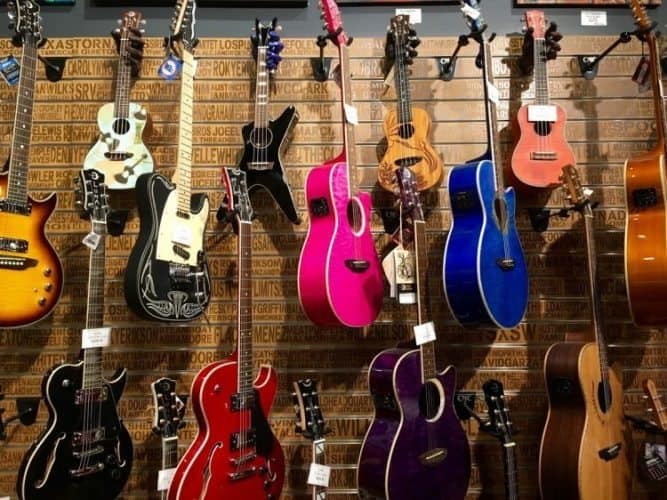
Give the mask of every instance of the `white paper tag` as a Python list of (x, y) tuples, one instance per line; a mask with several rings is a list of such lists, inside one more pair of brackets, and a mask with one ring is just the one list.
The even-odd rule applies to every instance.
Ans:
[(581, 10), (581, 26), (607, 26), (607, 11), (601, 11)]
[(185, 246), (191, 246), (192, 242), (192, 231), (187, 225), (183, 224), (177, 224), (173, 231), (172, 240), (173, 242), (178, 243)]
[(83, 238), (82, 242), (84, 245), (92, 250), (96, 250), (101, 240), (101, 237), (98, 233), (90, 232)]
[(528, 122), (556, 122), (557, 118), (557, 110), (556, 106), (552, 105), (528, 105)]
[(429, 322), (414, 326), (415, 341), (417, 346), (419, 346), (436, 340), (436, 335), (433, 322)]
[(420, 24), (422, 21), (422, 8), (395, 8), (395, 15), (408, 15), (410, 24)]
[(5, 497), (0, 497), (0, 500), (11, 500), (11, 497), (7, 496), (3, 496)]
[(82, 334), (82, 349), (106, 347), (110, 345), (110, 339), (111, 327), (100, 327), (102, 328), (83, 329)]
[(477, 20), (480, 16), (481, 15), (480, 11), (474, 8), (467, 4), (464, 4), (461, 8), (462, 13), (467, 16), (474, 20)]
[(486, 83), (487, 87), (488, 94), (489, 100), (495, 104), (499, 104), (500, 96), (498, 88), (493, 84), (487, 81)]
[(345, 104), (344, 103), (344, 108), (346, 120), (349, 123), (356, 125), (359, 123), (358, 120), (358, 113), (357, 108), (351, 105)]
[(416, 287), (415, 264), (415, 258), (413, 253), (401, 247), (397, 247), (393, 252), (394, 258), (394, 263), (396, 274), (396, 284), (399, 304), (414, 304), (417, 302)]
[(315, 463), (311, 463), (307, 480), (307, 484), (315, 486), (328, 487), (330, 478), (331, 468), (328, 466)]
[(396, 295), (396, 283), (395, 264), (393, 250), (383, 259), (382, 264), (383, 270), (390, 286), (390, 297), (395, 299)]
[(165, 469), (159, 471), (158, 474), (157, 487), (157, 491), (164, 491), (168, 490), (174, 476), (176, 469), (176, 467), (173, 468)]

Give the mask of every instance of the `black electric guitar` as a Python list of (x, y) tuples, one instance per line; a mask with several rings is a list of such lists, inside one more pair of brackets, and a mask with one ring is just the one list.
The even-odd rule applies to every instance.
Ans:
[(191, 321), (203, 314), (210, 300), (211, 285), (204, 245), (204, 236), (209, 214), (209, 200), (205, 193), (191, 195), (192, 156), (192, 124), (196, 62), (193, 51), (198, 41), (194, 35), (195, 0), (183, 0), (178, 3), (172, 23), (169, 46), (177, 58), (182, 60), (179, 139), (176, 171), (171, 181), (159, 173), (145, 174), (139, 177), (136, 184), (137, 205), (140, 221), (139, 235), (130, 255), (124, 281), (125, 295), (129, 307), (136, 313), (144, 318), (171, 322)]
[(516, 444), (513, 437), (515, 430), (509, 415), (509, 410), (505, 403), (504, 391), (502, 383), (496, 380), (491, 379), (483, 384), (483, 389), (486, 403), (488, 407), (489, 420), (482, 427), (482, 429), (500, 440), (503, 450), (503, 454), (505, 478), (505, 496), (507, 500), (519, 500), (518, 489), (516, 454)]
[[(325, 436), (331, 431), (326, 425), (319, 404), (319, 398), (317, 390), (317, 381), (314, 379), (304, 379), (293, 383), (294, 390), (293, 395), (296, 414), (296, 432), (313, 441), (312, 446), (312, 464), (325, 465)], [(323, 486), (312, 485), (312, 500), (325, 500), (327, 495), (327, 488)]]
[(266, 189), (276, 201), (289, 220), (296, 224), (301, 223), (283, 164), (282, 155), (287, 146), (290, 133), (298, 121), (299, 117), (295, 106), (288, 106), (277, 119), (271, 120), (268, 109), (270, 93), (271, 74), (275, 73), (280, 59), (279, 53), (284, 49), (277, 32), (277, 21), (275, 17), (271, 24), (264, 24), (256, 20), (255, 34), (251, 39), (255, 53), (257, 70), (256, 81), (254, 121), (245, 125), (242, 130), (244, 149), (238, 168), (246, 172), (247, 181), (250, 191), (260, 187)]
[(130, 474), (133, 448), (130, 436), (118, 415), (117, 406), (126, 382), (126, 370), (118, 369), (111, 380), (104, 379), (102, 371), (103, 348), (108, 342), (110, 328), (103, 327), (104, 305), (105, 243), (106, 221), (109, 208), (103, 175), (95, 170), (83, 170), (80, 175), (78, 189), (83, 198), (77, 202), (90, 217), (92, 228), (83, 243), (90, 248), (90, 266), (88, 284), (88, 307), (85, 328), (82, 333), (82, 359), (77, 364), (58, 364), (47, 373), (42, 382), (42, 396), (49, 413), (47, 427), (29, 449), (20, 466), (17, 482), (17, 491), (19, 500), (113, 500), (119, 495)]
[(185, 426), (184, 418), (187, 396), (178, 396), (175, 391), (176, 383), (173, 379), (163, 377), (152, 383), (151, 388), (155, 408), (153, 427), (153, 432), (162, 438), (162, 451), (161, 470), (159, 474), (157, 487), (161, 500), (167, 500), (167, 492), (171, 477), (178, 463), (178, 430)]

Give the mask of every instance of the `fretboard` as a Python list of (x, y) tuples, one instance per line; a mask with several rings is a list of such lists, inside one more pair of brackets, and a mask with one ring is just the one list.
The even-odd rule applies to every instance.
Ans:
[[(356, 110), (352, 104), (351, 91), (351, 77), (349, 63), (349, 47), (342, 43), (338, 46), (340, 66), (341, 92), (342, 112), (344, 127), (344, 153), (348, 169), (348, 176), (349, 182), (348, 189), (350, 196), (353, 189), (358, 186), (356, 162), (356, 149), (355, 124), (350, 122), (351, 117), (346, 110)], [(355, 111), (349, 111), (351, 114)]]
[(512, 443), (503, 443), (504, 460), (505, 482), (506, 500), (518, 500), (518, 483), (516, 461), (516, 445), (513, 441)]
[(534, 76), (535, 98), (535, 104), (540, 105), (549, 105), (549, 88), (546, 57), (546, 42), (544, 38), (536, 38), (534, 41)]
[(128, 50), (130, 45), (129, 34), (129, 28), (121, 30), (122, 36), (120, 42), (118, 62), (114, 106), (114, 118), (121, 119), (127, 119), (129, 116), (129, 94), (131, 83), (131, 67), (128, 55)]
[(646, 39), (649, 49), (649, 53), (651, 69), (651, 77), (657, 134), (657, 141), (658, 145), (665, 146), (667, 131), (667, 127), (666, 116), (664, 106), (664, 90), (662, 82), (662, 71), (660, 61), (660, 53), (657, 40), (652, 31), (646, 34)]
[(238, 391), (241, 396), (252, 394), (253, 389), (253, 366), (252, 343), (252, 283), (251, 279), (252, 269), (252, 251), (251, 247), (252, 239), (252, 223), (239, 221), (238, 248), (238, 301), (239, 307), (237, 315), (238, 343)]
[(194, 89), (194, 77), (196, 70), (196, 60), (191, 52), (183, 50), (183, 63), (181, 77), (181, 93), (179, 123), (179, 138), (177, 160), (178, 164), (174, 178), (178, 195), (178, 209), (183, 214), (190, 214), (191, 182), (192, 156), (192, 124)]
[(397, 110), (399, 125), (411, 123), (412, 122), (410, 85), (409, 81), (408, 68), (404, 60), (405, 48), (399, 40), (402, 37), (397, 37), (397, 41), (395, 47), (396, 60), (394, 72), (395, 72), (395, 77), (397, 97)]
[[(312, 462), (321, 465), (326, 465), (325, 454), (325, 440), (324, 438), (313, 441), (312, 448)], [(312, 500), (325, 500), (327, 496), (327, 490), (325, 487), (317, 486), (312, 486)]]
[(256, 68), (257, 66), (255, 103), (255, 107), (254, 128), (267, 128), (269, 123), (269, 118), (268, 109), (270, 89), (269, 85), (270, 81), (270, 76), (267, 70), (266, 58), (267, 46), (259, 46), (258, 49)]
[(498, 132), (497, 105), (499, 98), (499, 90), (495, 87), (493, 71), (493, 65), (491, 43), (482, 35), (483, 59), (483, 71), (487, 130), (487, 138), (490, 158), (494, 164), (498, 194), (499, 197), (504, 197), (504, 183), (500, 149), (500, 144)]
[[(104, 316), (105, 250), (105, 238), (106, 224), (99, 222), (93, 222), (93, 232), (98, 235), (100, 239), (96, 248), (90, 250), (88, 286), (88, 303), (86, 321), (86, 328), (91, 329), (103, 327)], [(83, 375), (82, 388), (89, 389), (101, 387), (102, 383), (102, 362), (103, 348), (89, 348), (83, 350)]]
[(19, 83), (17, 94), (13, 136), (11, 148), (9, 173), (6, 200), (23, 207), (27, 205), (29, 153), (32, 127), (32, 117), (38, 56), (37, 51), (37, 40), (32, 34), (26, 34), (23, 38), (23, 49), (20, 66), (21, 67)]
[[(425, 222), (422, 218), (421, 220), (414, 220), (414, 233), (417, 289), (418, 324), (422, 324), (429, 321), (427, 298), (427, 282), (428, 270), (427, 247), (425, 228), (426, 226)], [(437, 373), (435, 349), (435, 342), (428, 342), (420, 346), (422, 365), (422, 382), (435, 377)]]

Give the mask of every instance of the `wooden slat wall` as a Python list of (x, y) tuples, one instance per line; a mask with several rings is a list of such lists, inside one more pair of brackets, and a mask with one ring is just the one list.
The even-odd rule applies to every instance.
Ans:
[[(296, 265), (308, 222), (292, 228), (266, 194), (252, 200), (259, 217), (255, 220), (254, 303), (256, 362), (272, 362), (279, 372), (280, 388), (271, 421), (288, 457), (288, 480), (283, 498), (303, 497), (310, 444), (294, 433), (290, 386), (295, 379), (313, 375), (321, 380), (322, 408), (332, 428), (328, 458), (333, 467), (331, 490), (333, 499), (354, 497), (356, 456), (372, 411), (366, 380), (368, 364), (377, 352), (409, 336), (417, 312), (386, 300), (379, 320), (366, 331), (312, 328), (300, 310), (296, 288)], [(552, 99), (566, 108), (570, 119), (567, 132), (586, 183), (594, 188), (597, 201), (596, 224), (604, 307), (612, 359), (623, 362), (627, 412), (642, 415), (641, 380), (650, 375), (662, 389), (667, 388), (667, 341), (662, 330), (634, 328), (630, 321), (623, 279), (623, 163), (627, 156), (646, 150), (654, 135), (650, 94), (640, 94), (630, 78), (642, 49), (638, 42), (621, 46), (601, 65), (598, 79), (586, 82), (579, 74), (575, 54), (598, 52), (612, 42), (612, 37), (567, 37), (558, 60), (550, 64)], [(97, 133), (95, 119), (98, 106), (113, 99), (114, 50), (110, 39), (51, 39), (41, 54), (69, 57), (63, 81), (51, 84), (41, 76), (37, 86), (32, 155), (31, 188), (39, 192), (58, 191), (58, 209), (47, 229), (64, 262), (67, 282), (62, 300), (51, 318), (29, 329), (0, 331), (0, 383), (6, 391), (6, 414), (14, 413), (14, 396), (38, 396), (42, 374), (56, 362), (76, 358), (86, 306), (87, 252), (79, 243), (90, 227), (73, 209), (72, 181)], [(522, 498), (536, 498), (539, 439), (546, 412), (541, 360), (550, 344), (563, 340), (567, 331), (586, 328), (589, 319), (582, 226), (575, 218), (552, 220), (548, 232), (533, 233), (525, 208), (532, 206), (563, 207), (559, 191), (520, 201), (518, 220), (529, 265), (531, 290), (527, 319), (513, 331), (467, 331), (456, 325), (447, 310), (439, 281), (432, 280), (430, 300), (439, 337), (439, 364), (456, 364), (462, 389), (479, 392), (484, 381), (492, 376), (504, 382), (513, 418), (519, 429), (519, 472)], [(190, 325), (170, 326), (140, 322), (124, 306), (122, 272), (139, 227), (134, 213), (123, 236), (107, 240), (106, 322), (113, 326), (113, 344), (104, 360), (108, 370), (120, 365), (129, 368), (129, 383), (120, 407), (135, 444), (135, 466), (123, 498), (153, 498), (160, 453), (159, 439), (151, 433), (152, 406), (148, 384), (167, 373), (178, 379), (180, 392), (187, 392), (194, 375), (204, 365), (227, 355), (233, 349), (236, 288), (234, 278), (236, 238), (217, 226), (213, 211), (206, 240), (213, 276), (213, 299), (207, 318)], [(254, 68), (248, 41), (240, 39), (204, 39), (200, 45), (195, 110), (195, 190), (209, 193), (214, 211), (221, 201), (220, 166), (234, 166), (241, 146), (240, 126), (252, 118)], [(424, 38), (413, 70), (414, 104), (427, 108), (433, 119), (432, 139), (448, 168), (481, 154), (485, 147), (481, 80), (472, 47), (463, 49), (454, 82), (437, 81), (436, 57), (451, 54), (456, 38)], [(341, 146), (339, 95), (335, 82), (317, 83), (311, 79), (309, 58), (319, 53), (313, 39), (287, 39), (271, 108), (275, 115), (289, 103), (295, 103), (302, 117), (285, 161), (301, 213), (306, 218), (303, 185), (308, 169), (337, 154)], [(357, 128), (363, 187), (372, 191), (375, 208), (391, 207), (392, 197), (376, 188), (376, 149), (382, 138), (382, 117), (393, 105), (393, 89), (385, 93), (380, 70), (383, 39), (356, 39), (352, 49), (353, 88), (361, 122)], [(178, 83), (160, 81), (155, 74), (163, 53), (159, 38), (148, 39), (142, 78), (134, 85), (133, 100), (147, 104), (153, 123), (146, 139), (161, 172), (171, 175), (176, 158)], [(504, 153), (511, 153), (511, 134), (506, 121), (531, 94), (530, 80), (520, 76), (515, 66), (521, 40), (499, 37), (494, 44), (496, 81), (502, 96), (500, 109)], [(502, 462), (498, 444), (469, 422), (466, 426), (473, 454), (473, 472), (468, 498), (503, 498)], [(13, 495), (16, 472), (23, 453), (45, 423), (46, 411), (42, 405), (36, 426), (11, 428), (8, 442), (0, 447), (0, 495)], [(426, 196), (430, 265), (439, 274), (444, 243), (451, 218), (445, 187)], [(0, 158), (8, 153), (16, 89), (0, 87), (0, 135), (8, 135), (0, 147)], [(377, 212), (372, 220), (378, 249), (388, 245)], [(133, 194), (115, 192), (113, 205), (134, 208)], [(188, 424), (181, 434), (184, 448), (197, 431), (190, 412)], [(634, 498), (650, 498), (646, 486), (636, 482)], [(19, 52), (3, 41), (0, 52)]]

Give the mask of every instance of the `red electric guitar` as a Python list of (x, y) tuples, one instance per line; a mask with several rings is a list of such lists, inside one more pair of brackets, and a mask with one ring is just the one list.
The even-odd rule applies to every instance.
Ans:
[(227, 193), (228, 212), (235, 215), (234, 225), (238, 233), (238, 338), (237, 350), (224, 360), (213, 363), (203, 368), (194, 379), (191, 391), (192, 406), (199, 428), (195, 439), (179, 462), (168, 492), (168, 500), (206, 500), (235, 499), (242, 500), (279, 499), (284, 480), (284, 455), (279, 443), (273, 434), (267, 419), (277, 388), (277, 378), (273, 367), (263, 364), (253, 383), (252, 340), (252, 283), (251, 279), (252, 211), (247, 192), (246, 174), (240, 170), (223, 169), (223, 179)]
[(524, 185), (536, 188), (548, 187), (558, 185), (563, 166), (576, 164), (574, 155), (565, 137), (566, 111), (560, 106), (550, 103), (547, 64), (548, 41), (546, 37), (546, 24), (544, 12), (537, 10), (530, 10), (525, 13), (526, 27), (533, 29), (534, 49), (534, 77), (535, 99), (533, 104), (521, 106), (516, 117), (520, 131), (520, 138), (512, 155), (511, 168), (513, 176)]

